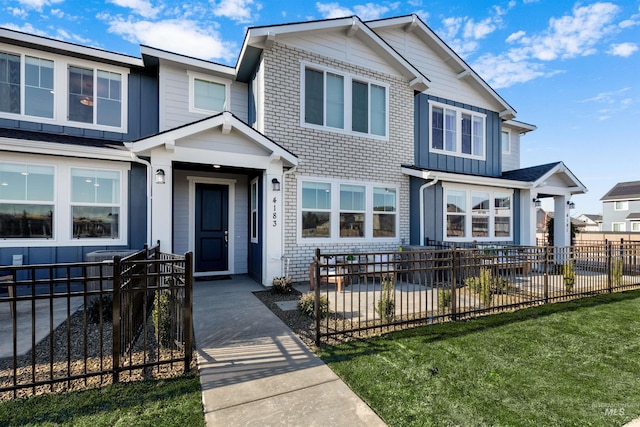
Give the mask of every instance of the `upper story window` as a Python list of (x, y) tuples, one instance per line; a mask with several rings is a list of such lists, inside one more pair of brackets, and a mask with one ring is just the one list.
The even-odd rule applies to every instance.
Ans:
[(614, 210), (617, 211), (625, 211), (629, 209), (628, 206), (628, 201), (615, 201), (614, 204)]
[(345, 239), (371, 240), (385, 238), (397, 238), (398, 222), (397, 211), (398, 199), (398, 191), (396, 187), (368, 183), (348, 182), (343, 182), (332, 180), (300, 178), (299, 184), (300, 190), (300, 225), (299, 236), (301, 240), (318, 242), (325, 241), (339, 242)]
[(14, 119), (28, 119), (36, 118), (41, 122), (62, 125), (80, 126), (85, 128), (126, 132), (126, 103), (123, 98), (126, 93), (126, 69), (107, 66), (96, 66), (88, 62), (30, 50), (26, 52), (0, 52), (0, 117)]
[(448, 105), (430, 102), (431, 131), (430, 136), (430, 151), (444, 154), (485, 160), (486, 144), (486, 115), (480, 113), (454, 107)]
[(501, 134), (501, 141), (502, 153), (505, 154), (509, 154), (511, 151), (511, 143), (510, 132), (508, 131), (502, 131)]
[(326, 69), (308, 64), (302, 64), (301, 122), (303, 126), (314, 127), (320, 127), (340, 132), (355, 134), (364, 134), (377, 138), (388, 138), (388, 86), (379, 83), (338, 71)]
[(230, 93), (230, 83), (222, 79), (218, 79), (214, 77), (196, 73), (188, 72), (190, 83), (190, 111), (205, 114), (218, 113), (230, 109), (229, 103)]

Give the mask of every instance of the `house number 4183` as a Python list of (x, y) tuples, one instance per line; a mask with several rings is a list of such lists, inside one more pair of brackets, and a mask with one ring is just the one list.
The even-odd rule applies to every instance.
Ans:
[(273, 199), (273, 207), (272, 222), (272, 226), (275, 227), (277, 226), (277, 199), (275, 196)]

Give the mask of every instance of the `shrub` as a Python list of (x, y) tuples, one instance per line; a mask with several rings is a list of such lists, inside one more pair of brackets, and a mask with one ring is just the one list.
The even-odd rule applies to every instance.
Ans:
[(465, 280), (465, 284), (473, 291), (478, 294), (482, 303), (486, 307), (490, 307), (492, 300), (492, 295), (497, 292), (499, 287), (502, 292), (502, 288), (508, 286), (503, 283), (504, 279), (500, 278), (494, 278), (490, 269), (482, 268), (480, 270), (479, 276), (470, 277)]
[(575, 281), (575, 271), (573, 262), (569, 262), (563, 265), (563, 281), (565, 288), (566, 292), (572, 292)]
[[(298, 303), (298, 311), (310, 318), (315, 318), (315, 294), (311, 293), (307, 293), (302, 295)], [(320, 318), (324, 318), (328, 315), (329, 311), (329, 303), (326, 295), (321, 295), (319, 300), (320, 310)]]
[(292, 277), (277, 277), (273, 279), (271, 291), (277, 294), (287, 294), (293, 292), (292, 281)]
[(393, 281), (387, 278), (383, 278), (381, 283), (382, 289), (380, 299), (377, 303), (376, 311), (380, 316), (383, 322), (388, 323), (394, 320), (395, 314), (395, 298), (394, 285)]
[(624, 264), (622, 258), (613, 258), (611, 265), (611, 274), (613, 285), (617, 287), (621, 285), (622, 283), (623, 268)]
[(452, 294), (451, 290), (447, 289), (438, 289), (438, 306), (441, 311), (443, 311), (448, 308), (451, 308), (452, 298)]
[(97, 324), (100, 323), (101, 316), (103, 322), (112, 322), (113, 318), (113, 299), (112, 295), (103, 295), (98, 298), (95, 298), (91, 301), (87, 310), (87, 319), (89, 323)]
[(174, 339), (171, 326), (171, 313), (172, 297), (170, 293), (166, 291), (157, 291), (154, 300), (154, 304), (152, 314), (152, 319), (159, 345), (163, 348), (171, 348), (173, 344), (173, 339)]

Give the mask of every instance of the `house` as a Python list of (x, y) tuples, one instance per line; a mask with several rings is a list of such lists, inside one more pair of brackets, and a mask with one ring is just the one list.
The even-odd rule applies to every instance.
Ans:
[(594, 214), (582, 214), (576, 217), (576, 219), (581, 222), (580, 227), (581, 231), (593, 231), (597, 232), (602, 230), (602, 215)]
[(601, 198), (603, 204), (602, 227), (602, 231), (625, 232), (623, 231), (640, 232), (640, 181), (619, 182)]
[(22, 255), (25, 263), (81, 261), (98, 249), (134, 249), (159, 240), (163, 249), (178, 253), (193, 251), (195, 276), (248, 274), (263, 285), (286, 273), (297, 281), (306, 280), (315, 249), (344, 252), (396, 250), (400, 245), (422, 245), (429, 241), (536, 244), (536, 206), (541, 198), (553, 198), (557, 219), (554, 233), (557, 245), (569, 244), (569, 205), (572, 197), (587, 190), (563, 162), (520, 168), (521, 137), (536, 127), (516, 119), (516, 111), (479, 76), (416, 15), (365, 22), (354, 17), (249, 28), (234, 68), (142, 45), (140, 59), (4, 29), (0, 30), (0, 211), (0, 264), (11, 264), (14, 255)]

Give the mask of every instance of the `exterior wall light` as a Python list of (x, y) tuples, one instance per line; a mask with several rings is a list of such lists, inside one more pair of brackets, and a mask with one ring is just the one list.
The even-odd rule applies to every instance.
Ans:
[(537, 208), (541, 207), (541, 200), (537, 198), (533, 198), (532, 203), (533, 201), (534, 206)]
[(155, 173), (155, 183), (158, 184), (165, 184), (166, 182), (165, 177), (165, 173), (163, 169), (157, 169)]
[(273, 178), (272, 181), (272, 187), (273, 191), (280, 191), (280, 183), (277, 178)]
[(575, 209), (575, 203), (570, 201), (567, 201), (567, 205), (569, 208), (570, 209)]

